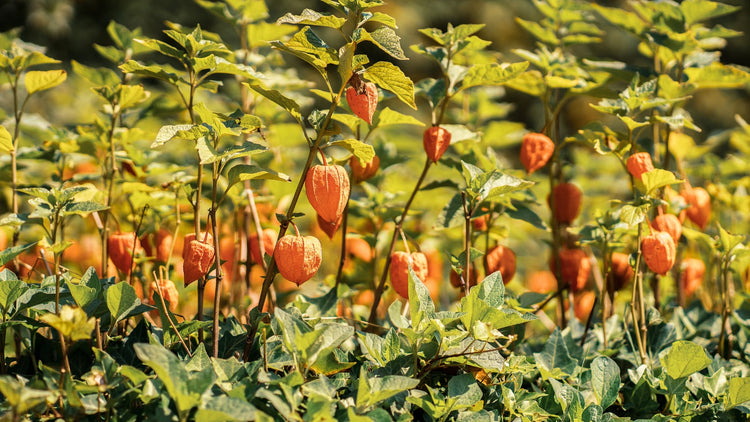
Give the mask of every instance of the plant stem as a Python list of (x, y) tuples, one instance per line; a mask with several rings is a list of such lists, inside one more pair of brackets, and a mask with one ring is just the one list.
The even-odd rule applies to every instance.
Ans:
[(464, 293), (467, 297), (469, 294), (471, 275), (471, 259), (470, 255), (471, 239), (471, 217), (473, 212), (468, 205), (465, 191), (462, 191), (461, 194), (465, 220), (464, 229), (464, 248), (465, 252), (464, 275)]
[(430, 159), (426, 157), (423, 169), (411, 194), (405, 205), (402, 213), (397, 222), (390, 242), (389, 251), (385, 258), (385, 262), (379, 283), (376, 288), (373, 302), (370, 314), (368, 318), (368, 330), (370, 330), (374, 323), (377, 315), (377, 310), (385, 285), (391, 261), (391, 256), (394, 252), (396, 240), (415, 197), (421, 186), (432, 163)]
[(220, 329), (219, 322), (220, 307), (221, 287), (223, 279), (223, 274), (221, 266), (221, 258), (220, 243), (217, 219), (216, 215), (217, 211), (217, 196), (219, 173), (219, 162), (214, 162), (212, 169), (212, 207), (209, 213), (212, 229), (214, 233), (215, 264), (216, 270), (214, 303), (213, 316), (213, 350), (212, 356), (217, 359), (219, 351), (219, 333)]
[(341, 227), (342, 237), (341, 241), (340, 256), (339, 263), (335, 280), (335, 284), (334, 288), (337, 292), (338, 287), (340, 284), (343, 274), (343, 269), (347, 258), (346, 247), (346, 235), (348, 223), (349, 199), (351, 192), (351, 187), (350, 185), (349, 193), (347, 197), (347, 203), (343, 212)]
[[(108, 242), (109, 232), (108, 221), (111, 210), (114, 186), (114, 180), (116, 172), (116, 164), (115, 155), (116, 151), (114, 139), (114, 133), (117, 122), (117, 114), (112, 112), (110, 122), (110, 127), (107, 134), (108, 146), (108, 154), (107, 158), (108, 166), (104, 175), (106, 189), (105, 206), (108, 208), (103, 212), (102, 219), (101, 242), (102, 247), (101, 266), (101, 275), (106, 278), (108, 271)], [(112, 107), (114, 111), (116, 102), (112, 102)]]
[[(326, 130), (339, 103), (346, 86), (343, 83), (339, 92), (335, 95), (322, 125), (309, 149), (307, 159), (293, 196), (284, 219), (280, 225), (277, 243), (285, 234), (292, 218), (298, 201), (305, 183), (306, 177), (322, 141)], [(263, 308), (272, 283), (278, 271), (276, 264), (275, 257), (272, 256), (259, 296), (258, 304), (255, 308), (261, 313)], [(259, 320), (251, 318), (250, 325), (243, 355), (243, 359), (247, 362), (254, 342), (254, 338), (258, 328)]]

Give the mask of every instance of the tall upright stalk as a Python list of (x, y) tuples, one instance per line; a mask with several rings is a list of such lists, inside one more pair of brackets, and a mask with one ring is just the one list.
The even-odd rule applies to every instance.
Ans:
[[(320, 128), (317, 133), (315, 140), (311, 143), (305, 164), (299, 180), (284, 218), (280, 225), (277, 242), (285, 235), (292, 218), (306, 180), (307, 174), (311, 167), (315, 156), (320, 146), (326, 130), (341, 99), (343, 93), (346, 88), (346, 84), (342, 84), (339, 90), (333, 98), (332, 103)], [(263, 308), (271, 286), (275, 277), (278, 273), (275, 258), (272, 256), (259, 296), (258, 304), (255, 309), (260, 312)], [(250, 318), (250, 326), (247, 337), (243, 355), (243, 359), (247, 361), (253, 346), (255, 336), (257, 332), (259, 321), (255, 318)]]
[(409, 210), (419, 190), (432, 163), (430, 159), (426, 158), (423, 169), (410, 196), (405, 205), (401, 215), (396, 222), (390, 244), (388, 253), (385, 258), (385, 263), (382, 271), (380, 280), (375, 290), (373, 302), (370, 314), (368, 318), (368, 329), (372, 328), (377, 316), (377, 309), (381, 299), (391, 262), (390, 258), (395, 249), (395, 244)]

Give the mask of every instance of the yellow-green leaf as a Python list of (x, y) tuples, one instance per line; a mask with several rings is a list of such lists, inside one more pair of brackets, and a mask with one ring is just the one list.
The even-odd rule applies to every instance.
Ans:
[(371, 145), (365, 143), (355, 139), (347, 139), (343, 140), (339, 140), (331, 143), (331, 145), (339, 146), (344, 148), (350, 151), (353, 155), (357, 157), (363, 165), (371, 161), (375, 155), (375, 151)]
[(44, 322), (59, 331), (61, 335), (73, 341), (82, 340), (91, 338), (91, 334), (95, 325), (95, 318), (87, 318), (86, 312), (77, 307), (73, 307), (65, 304), (61, 309), (59, 316), (51, 313), (40, 316), (40, 320)]
[(146, 100), (150, 95), (149, 91), (145, 91), (142, 85), (121, 85), (119, 105), (123, 109), (130, 108)]
[(467, 73), (463, 81), (461, 89), (482, 85), (501, 85), (507, 83), (521, 75), (529, 66), (528, 62), (512, 63), (507, 66), (503, 66), (496, 64), (485, 64), (472, 66)]
[(656, 169), (642, 174), (642, 180), (645, 192), (650, 195), (654, 190), (668, 185), (682, 183), (682, 180), (676, 178), (672, 172), (661, 169)]
[(30, 71), (26, 73), (25, 80), (25, 85), (29, 94), (49, 89), (54, 87), (60, 84), (66, 80), (67, 74), (65, 70), (52, 70), (48, 71)]
[(690, 341), (676, 341), (665, 355), (660, 358), (662, 365), (669, 376), (674, 379), (684, 378), (707, 367), (712, 361), (701, 346)]
[(8, 131), (4, 126), (0, 126), (0, 152), (10, 152), (14, 150), (11, 135)]
[(376, 126), (381, 128), (387, 126), (401, 124), (407, 124), (411, 125), (424, 126), (424, 123), (412, 116), (400, 113), (389, 108), (385, 107), (379, 114), (377, 119)]
[(416, 110), (416, 106), (414, 96), (414, 85), (411, 79), (406, 76), (401, 69), (389, 62), (381, 61), (372, 65), (364, 71), (363, 76), (367, 79), (373, 82), (380, 87), (393, 93), (404, 103)]
[(730, 409), (745, 402), (750, 401), (750, 377), (744, 377), (742, 378), (734, 378), (729, 380), (729, 390), (727, 399), (728, 401), (727, 408)]

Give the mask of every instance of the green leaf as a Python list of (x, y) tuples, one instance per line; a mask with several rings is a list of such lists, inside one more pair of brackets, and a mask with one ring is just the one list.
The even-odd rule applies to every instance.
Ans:
[(596, 4), (592, 4), (595, 10), (601, 14), (606, 19), (615, 25), (628, 31), (635, 35), (639, 35), (645, 32), (649, 27), (649, 25), (635, 13), (619, 8), (610, 8), (601, 6)]
[(510, 193), (526, 189), (532, 186), (534, 182), (529, 181), (522, 179), (494, 170), (487, 175), (486, 179), (478, 190), (478, 197), (479, 201), (496, 201), (500, 200), (506, 195)]
[(571, 355), (566, 342), (560, 330), (556, 328), (554, 332), (549, 337), (542, 352), (533, 354), (541, 376), (545, 380), (551, 378), (559, 378), (565, 375), (572, 375), (578, 365), (576, 361)]
[(359, 159), (361, 164), (364, 165), (369, 162), (374, 158), (375, 154), (374, 148), (370, 145), (356, 139), (347, 139), (343, 140), (336, 140), (329, 145), (342, 147), (346, 149)]
[(327, 27), (338, 29), (342, 27), (346, 23), (346, 19), (344, 18), (328, 14), (322, 14), (316, 11), (309, 9), (304, 9), (301, 15), (293, 15), (292, 13), (288, 13), (277, 20), (276, 24), (309, 25)]
[(6, 412), (5, 415), (9, 420), (13, 416), (20, 416), (29, 414), (35, 409), (45, 404), (49, 400), (53, 398), (54, 391), (37, 389), (26, 386), (26, 381), (22, 378), (18, 379), (7, 375), (2, 375), (0, 378), (0, 392), (4, 396), (5, 400), (12, 408), (12, 412)]
[(699, 22), (725, 15), (733, 13), (741, 8), (740, 7), (723, 4), (715, 1), (703, 0), (685, 0), (680, 5), (680, 9), (685, 19), (685, 26), (690, 27)]
[(362, 28), (357, 28), (352, 35), (353, 40), (358, 42), (369, 41), (388, 54), (393, 57), (400, 60), (408, 60), (403, 51), (400, 44), (400, 38), (392, 28), (386, 26), (382, 26), (371, 33)]
[(398, 375), (379, 377), (370, 377), (363, 366), (360, 372), (359, 386), (356, 399), (356, 406), (358, 410), (362, 411), (401, 392), (409, 390), (416, 387), (419, 383), (418, 379)]
[(742, 378), (733, 378), (729, 380), (728, 394), (726, 399), (727, 403), (726, 407), (730, 409), (735, 407), (750, 400), (750, 377), (744, 377)]
[(10, 152), (14, 150), (11, 134), (8, 131), (4, 126), (0, 126), (0, 152)]
[(380, 61), (367, 68), (362, 74), (365, 78), (373, 82), (380, 87), (393, 93), (403, 102), (416, 110), (414, 95), (414, 85), (411, 79), (406, 76), (400, 68), (389, 62)]
[(624, 205), (620, 211), (620, 220), (629, 225), (629, 227), (633, 227), (643, 221), (648, 213), (649, 207), (648, 205), (644, 205), (637, 207), (630, 205)]
[(69, 203), (64, 206), (60, 215), (63, 216), (74, 215), (78, 215), (83, 217), (87, 217), (90, 213), (102, 211), (107, 209), (110, 207), (91, 201), (82, 201), (80, 202), (75, 202)]
[(661, 363), (668, 375), (675, 380), (686, 377), (705, 368), (711, 364), (711, 360), (706, 354), (704, 348), (697, 344), (690, 341), (675, 341), (672, 345), (668, 352), (660, 358)]
[(747, 85), (750, 81), (750, 73), (734, 66), (719, 63), (715, 62), (707, 66), (696, 67), (692, 67), (685, 69), (685, 74), (688, 78), (688, 82), (693, 84), (702, 89), (713, 88), (717, 88), (721, 89), (728, 88), (738, 88)]
[(463, 200), (461, 194), (457, 192), (444, 207), (441, 211), (435, 223), (437, 227), (448, 228), (455, 227), (463, 224), (464, 219), (463, 210)]
[(185, 138), (195, 140), (204, 135), (202, 131), (194, 125), (190, 124), (182, 124), (178, 125), (165, 125), (160, 128), (157, 134), (155, 141), (151, 144), (151, 148), (157, 148), (174, 139), (179, 138)]
[(529, 66), (528, 62), (512, 63), (511, 65), (503, 66), (496, 64), (483, 64), (472, 66), (464, 77), (461, 89), (464, 89), (476, 86), (483, 86), (502, 85), (508, 83), (523, 73)]
[(427, 322), (435, 317), (435, 306), (430, 295), (428, 288), (424, 285), (424, 281), (419, 279), (410, 264), (409, 266), (408, 283), (409, 303), (411, 322), (413, 329), (419, 331), (423, 329), (423, 322)]
[(462, 374), (453, 377), (448, 381), (447, 396), (455, 401), (453, 409), (460, 409), (469, 408), (480, 402), (482, 399), (483, 395), (482, 391), (473, 375), (469, 374)]
[(656, 189), (673, 184), (682, 183), (682, 180), (676, 178), (672, 172), (661, 169), (655, 169), (653, 170), (642, 174), (642, 180), (645, 191), (649, 195), (653, 194)]
[(72, 67), (74, 72), (88, 81), (95, 86), (99, 87), (102, 86), (106, 86), (110, 87), (118, 84), (122, 81), (113, 70), (106, 68), (95, 68), (84, 65), (74, 60), (72, 62)]
[(142, 85), (122, 85), (120, 88), (119, 105), (121, 109), (125, 109), (130, 108), (141, 103), (150, 97), (150, 92), (145, 91)]
[(348, 325), (335, 323), (336, 324), (318, 324), (313, 331), (305, 333), (298, 333), (295, 339), (296, 347), (300, 351), (303, 358), (310, 367), (321, 361), (335, 348), (354, 335), (354, 328)]
[(728, 256), (731, 255), (734, 249), (743, 242), (744, 236), (739, 234), (735, 235), (731, 234), (724, 229), (721, 225), (719, 225), (720, 239), (721, 249), (722, 253)]
[(85, 312), (81, 308), (64, 305), (60, 310), (60, 316), (53, 313), (48, 313), (43, 315), (38, 319), (59, 331), (61, 335), (73, 341), (89, 339), (95, 326), (95, 318), (88, 318)]
[(114, 320), (115, 324), (125, 318), (134, 310), (138, 307), (141, 303), (137, 296), (134, 288), (126, 282), (121, 282), (109, 287), (106, 291), (106, 300), (107, 306)]
[(254, 165), (238, 164), (230, 169), (227, 176), (229, 181), (228, 187), (230, 187), (237, 183), (247, 180), (258, 179), (284, 181), (288, 182), (292, 181), (291, 177), (285, 174), (277, 172), (273, 170)]
[(338, 64), (338, 52), (330, 47), (312, 31), (310, 27), (306, 26), (296, 33), (291, 39), (286, 42), (273, 42), (272, 45), (280, 49), (288, 52), (307, 62), (316, 68), (318, 71), (323, 72), (328, 64)]
[(35, 246), (39, 242), (34, 242), (29, 244), (11, 247), (4, 250), (0, 251), (0, 267), (6, 264), (25, 251)]
[(523, 324), (537, 318), (533, 314), (521, 313), (504, 305), (504, 294), (505, 290), (500, 271), (492, 273), (476, 286), (471, 289), (468, 296), (461, 299), (461, 306), (460, 311), (464, 313), (459, 319), (475, 338), (481, 333), (489, 333), (493, 330), (499, 330), (511, 326)]
[(546, 91), (546, 84), (543, 76), (538, 70), (531, 70), (520, 75), (506, 83), (507, 86), (535, 97), (541, 97)]
[(133, 347), (139, 359), (146, 365), (153, 369), (159, 379), (163, 384), (176, 406), (179, 413), (186, 416), (190, 410), (200, 404), (203, 391), (191, 391), (191, 387), (190, 378), (184, 364), (173, 353), (161, 346), (145, 343), (135, 343)]
[(49, 71), (30, 71), (25, 74), (25, 85), (29, 95), (34, 93), (52, 88), (62, 83), (66, 80), (67, 74), (66, 70), (51, 70)]
[(301, 117), (299, 104), (293, 100), (285, 96), (278, 91), (268, 88), (258, 81), (250, 83), (244, 81), (243, 84), (259, 94), (275, 103), (291, 114), (296, 119), (300, 119)]
[(81, 278), (80, 283), (67, 283), (73, 298), (78, 306), (83, 309), (86, 310), (91, 303), (98, 298), (101, 291), (101, 282), (94, 267), (90, 267)]
[(420, 126), (425, 126), (424, 123), (412, 116), (403, 114), (386, 107), (381, 110), (377, 117), (375, 125), (376, 127), (380, 128), (393, 125), (404, 124)]
[(554, 31), (550, 28), (545, 27), (536, 22), (530, 21), (525, 20), (517, 17), (516, 22), (540, 41), (547, 44), (552, 45), (557, 45), (561, 44), (561, 43)]
[(256, 416), (256, 408), (244, 399), (231, 397), (223, 395), (213, 396), (210, 400), (206, 400), (197, 411), (195, 415), (195, 422), (201, 422), (234, 421), (242, 421), (255, 420)]
[(23, 281), (17, 280), (0, 281), (0, 307), (2, 308), (3, 314), (8, 314), (13, 303), (24, 293), (28, 290), (28, 285)]
[(143, 65), (133, 60), (131, 60), (119, 66), (120, 70), (124, 73), (132, 73), (137, 75), (150, 77), (162, 80), (176, 86), (181, 79), (177, 74), (175, 70), (167, 66), (151, 65)]
[(591, 381), (594, 393), (597, 403), (602, 409), (606, 409), (615, 402), (618, 396), (620, 384), (620, 370), (617, 364), (611, 359), (605, 356), (595, 358), (591, 365)]
[(547, 230), (548, 226), (542, 218), (538, 214), (528, 207), (513, 200), (512, 207), (506, 208), (505, 213), (511, 218), (524, 221), (541, 230)]

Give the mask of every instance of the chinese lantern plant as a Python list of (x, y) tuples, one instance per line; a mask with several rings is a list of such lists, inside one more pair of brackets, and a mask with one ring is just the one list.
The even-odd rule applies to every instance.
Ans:
[(301, 236), (297, 227), (293, 222), (292, 224), (297, 235), (287, 235), (278, 240), (274, 250), (274, 258), (279, 272), (283, 277), (299, 286), (314, 276), (317, 272), (320, 266), (322, 259), (322, 253), (320, 241), (316, 238), (312, 236)]

